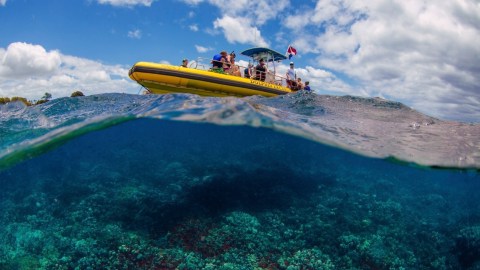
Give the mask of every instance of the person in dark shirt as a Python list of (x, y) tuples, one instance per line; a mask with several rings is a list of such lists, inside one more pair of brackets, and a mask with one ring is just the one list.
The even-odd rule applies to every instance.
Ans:
[(245, 68), (244, 71), (244, 77), (247, 78), (251, 78), (252, 76), (252, 70), (253, 66), (250, 62), (248, 65), (249, 66)]
[(265, 81), (267, 69), (265, 65), (265, 63), (264, 59), (260, 59), (259, 62), (260, 63), (256, 66), (255, 71), (256, 76), (255, 78), (256, 80)]

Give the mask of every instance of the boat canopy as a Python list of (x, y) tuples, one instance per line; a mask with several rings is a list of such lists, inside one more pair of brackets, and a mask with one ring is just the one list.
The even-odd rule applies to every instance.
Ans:
[(267, 61), (279, 61), (287, 59), (288, 58), (284, 55), (278, 52), (268, 48), (260, 47), (256, 47), (254, 48), (248, 49), (242, 52), (241, 53), (241, 54), (252, 58), (257, 61), (260, 59), (263, 59)]

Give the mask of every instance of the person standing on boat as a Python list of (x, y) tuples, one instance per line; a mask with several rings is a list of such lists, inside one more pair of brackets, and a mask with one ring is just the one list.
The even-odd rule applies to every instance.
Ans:
[(294, 63), (292, 62), (290, 62), (290, 68), (287, 70), (286, 75), (286, 79), (287, 87), (291, 88), (293, 90), (297, 90), (296, 76), (296, 72), (294, 68)]
[(259, 64), (255, 67), (255, 78), (256, 80), (265, 81), (267, 69), (265, 65), (265, 62), (263, 58), (259, 60)]

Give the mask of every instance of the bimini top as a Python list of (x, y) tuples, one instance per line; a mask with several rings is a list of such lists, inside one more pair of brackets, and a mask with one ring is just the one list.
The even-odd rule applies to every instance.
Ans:
[(241, 52), (241, 54), (252, 58), (255, 60), (263, 59), (267, 61), (279, 61), (287, 59), (288, 58), (284, 55), (276, 51), (272, 50), (268, 48), (260, 47), (255, 47), (257, 48), (253, 48), (245, 50), (246, 51)]

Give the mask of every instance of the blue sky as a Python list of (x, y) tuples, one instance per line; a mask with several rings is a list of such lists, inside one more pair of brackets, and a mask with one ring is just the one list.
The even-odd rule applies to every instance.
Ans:
[[(480, 122), (480, 3), (475, 0), (418, 1), (414, 0), (255, 0), (68, 0), (0, 0), (0, 96), (21, 96), (37, 100), (47, 91), (55, 97), (69, 96), (74, 90), (81, 90), (87, 95), (109, 92), (139, 93), (140, 87), (128, 78), (128, 69), (137, 61), (163, 62), (178, 65), (183, 58), (194, 59), (198, 57), (211, 58), (213, 54), (223, 50), (238, 52), (256, 46), (267, 46), (284, 54), (290, 43), (297, 49), (298, 55), (293, 58), (300, 76), (311, 83), (313, 89), (320, 94), (351, 95), (369, 97), (380, 97), (400, 102), (429, 115), (445, 119)], [(285, 61), (278, 70), (282, 71), (288, 68)]]

